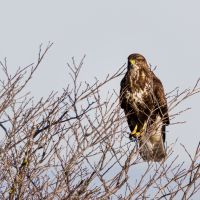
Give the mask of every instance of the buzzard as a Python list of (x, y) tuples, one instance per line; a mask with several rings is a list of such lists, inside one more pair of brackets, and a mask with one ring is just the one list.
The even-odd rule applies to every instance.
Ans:
[(155, 75), (148, 65), (146, 59), (142, 55), (138, 54), (131, 54), (128, 58), (128, 62), (127, 71), (124, 77), (121, 82), (120, 97), (120, 104), (125, 113), (129, 127), (131, 131), (130, 138), (137, 138), (139, 145), (139, 151), (142, 158), (146, 161), (152, 161), (157, 162), (161, 161), (166, 157), (166, 153), (164, 145), (165, 139), (165, 131), (166, 125), (169, 125), (169, 119), (167, 103), (162, 83)]

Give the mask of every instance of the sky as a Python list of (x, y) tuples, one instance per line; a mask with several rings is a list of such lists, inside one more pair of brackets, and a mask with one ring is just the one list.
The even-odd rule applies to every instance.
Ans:
[[(32, 95), (38, 97), (47, 96), (52, 90), (57, 91), (61, 91), (69, 81), (67, 77), (68, 72), (67, 65), (73, 56), (78, 63), (85, 54), (86, 56), (82, 72), (81, 79), (92, 81), (96, 77), (103, 80), (108, 73), (111, 74), (124, 64), (127, 60), (128, 55), (132, 53), (140, 53), (145, 56), (148, 62), (153, 66), (157, 66), (156, 75), (162, 80), (166, 93), (179, 86), (181, 90), (192, 87), (200, 76), (199, 50), (200, 44), (200, 14), (199, 9), (200, 5), (200, 1), (196, 0), (153, 0), (149, 1), (143, 0), (138, 1), (134, 0), (103, 0), (99, 1), (89, 0), (80, 1), (76, 0), (31, 0), (20, 0), (16, 1), (6, 0), (1, 0), (0, 25), (1, 23), (0, 42), (0, 61), (7, 57), (9, 70), (13, 73), (19, 66), (25, 66), (37, 60), (39, 46), (42, 42), (45, 48), (49, 41), (54, 42), (53, 46), (46, 57), (40, 68), (36, 73), (31, 83), (31, 89)], [(178, 138), (177, 151), (181, 154), (183, 150), (178, 143), (184, 144), (192, 154), (200, 139), (199, 128), (199, 107), (200, 95), (197, 95), (187, 100), (180, 108), (180, 110), (189, 107), (193, 108), (189, 111), (176, 119), (182, 121), (188, 121), (183, 125), (170, 126), (168, 129), (167, 138), (169, 143)], [(109, 85), (108, 91), (114, 89), (119, 92), (119, 81)]]

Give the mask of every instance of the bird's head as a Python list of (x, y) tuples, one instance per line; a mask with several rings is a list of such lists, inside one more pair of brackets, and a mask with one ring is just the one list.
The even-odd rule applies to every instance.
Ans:
[(135, 67), (139, 68), (143, 68), (148, 66), (145, 58), (143, 58), (145, 57), (139, 54), (131, 54), (130, 56), (129, 54), (128, 61), (128, 69), (134, 69)]

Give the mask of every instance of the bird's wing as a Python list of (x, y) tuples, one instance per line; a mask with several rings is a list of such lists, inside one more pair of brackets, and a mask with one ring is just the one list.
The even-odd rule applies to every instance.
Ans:
[(122, 109), (124, 109), (126, 104), (125, 92), (127, 88), (126, 81), (126, 75), (125, 75), (121, 82), (120, 87), (121, 85), (120, 90), (120, 105)]
[(164, 117), (163, 121), (167, 126), (170, 122), (169, 119), (168, 110), (167, 101), (165, 95), (163, 86), (160, 80), (154, 75), (153, 76), (153, 91), (155, 98), (157, 102), (159, 111), (162, 117)]

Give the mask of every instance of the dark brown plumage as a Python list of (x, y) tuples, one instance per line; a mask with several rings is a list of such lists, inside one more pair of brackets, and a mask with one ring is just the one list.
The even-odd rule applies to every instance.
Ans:
[(121, 82), (120, 97), (120, 101), (121, 107), (124, 111), (127, 118), (128, 124), (131, 131), (130, 137), (138, 138), (140, 146), (140, 153), (143, 159), (147, 161), (159, 161), (163, 160), (166, 156), (164, 145), (165, 137), (165, 128), (169, 123), (168, 109), (163, 87), (161, 82), (155, 75), (151, 70), (147, 63), (145, 58), (139, 54), (131, 54), (128, 58), (128, 64), (127, 71), (124, 77)]

